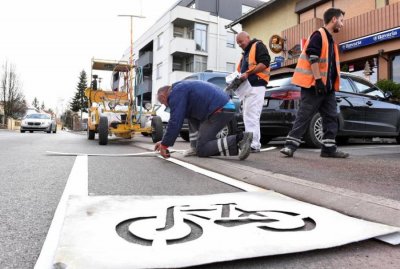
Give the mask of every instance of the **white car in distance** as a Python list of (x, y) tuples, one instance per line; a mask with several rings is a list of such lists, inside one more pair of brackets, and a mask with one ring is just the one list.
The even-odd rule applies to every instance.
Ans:
[(27, 115), (22, 119), (20, 131), (21, 133), (25, 133), (25, 131), (30, 131), (28, 132), (33, 133), (35, 131), (43, 131), (49, 133), (54, 132), (52, 133), (56, 133), (57, 129), (57, 126), (55, 121), (49, 114), (43, 113), (32, 113), (34, 114), (29, 114)]

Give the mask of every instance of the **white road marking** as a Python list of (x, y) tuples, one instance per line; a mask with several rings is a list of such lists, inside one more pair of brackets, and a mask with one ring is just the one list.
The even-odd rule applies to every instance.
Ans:
[[(159, 154), (158, 152), (153, 151), (136, 153), (118, 154), (113, 154), (93, 153), (68, 153), (62, 152), (46, 151), (47, 154), (52, 155), (71, 156), (87, 155), (88, 156), (96, 156), (115, 157), (126, 157), (143, 156), (141, 157), (150, 156), (155, 156)], [(175, 150), (171, 149), (170, 151), (171, 153), (176, 152), (184, 152), (184, 150)]]
[(276, 147), (267, 147), (269, 148), (264, 148), (260, 149), (260, 152), (268, 151), (276, 149)]
[(68, 199), (70, 195), (88, 196), (88, 155), (81, 155), (76, 157), (76, 159), (68, 179), (63, 193), (54, 215), (53, 219), (48, 232), (39, 257), (34, 268), (37, 269), (48, 269), (53, 268), (53, 262), (59, 241), (62, 228), (64, 222)]
[[(201, 168), (192, 164), (190, 164), (174, 158), (167, 158), (166, 160), (193, 171), (224, 183), (230, 185), (248, 192), (255, 192), (266, 191), (266, 189), (255, 186), (235, 179), (215, 172)], [(162, 156), (158, 156), (163, 159), (164, 159)]]

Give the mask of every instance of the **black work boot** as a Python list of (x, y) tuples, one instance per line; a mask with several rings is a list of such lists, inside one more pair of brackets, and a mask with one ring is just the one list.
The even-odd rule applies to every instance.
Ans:
[(281, 149), (280, 152), (285, 155), (287, 156), (285, 157), (293, 157), (295, 150), (288, 147), (285, 147)]
[(331, 158), (345, 158), (349, 157), (349, 153), (344, 152), (337, 150), (333, 152), (321, 152), (320, 156), (322, 157)]

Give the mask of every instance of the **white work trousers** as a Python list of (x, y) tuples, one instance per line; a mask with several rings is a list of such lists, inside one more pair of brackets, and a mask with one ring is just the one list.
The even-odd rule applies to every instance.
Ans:
[(251, 87), (251, 89), (247, 90), (243, 97), (241, 98), (243, 102), (243, 119), (245, 127), (245, 132), (253, 132), (253, 140), (250, 146), (255, 149), (261, 149), (260, 136), (261, 138), (260, 131), (260, 118), (264, 102), (265, 90), (266, 90), (265, 86), (260, 86), (258, 87)]

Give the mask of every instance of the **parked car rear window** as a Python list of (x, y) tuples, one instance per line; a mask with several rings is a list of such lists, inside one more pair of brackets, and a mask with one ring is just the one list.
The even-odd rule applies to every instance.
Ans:
[(354, 93), (354, 91), (348, 79), (343, 77), (341, 77), (340, 82), (340, 89), (338, 89), (342, 92), (347, 92)]
[(226, 82), (225, 77), (215, 77), (208, 79), (208, 83), (209, 82), (217, 86), (222, 89), (225, 89), (226, 85)]

